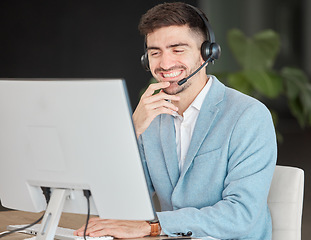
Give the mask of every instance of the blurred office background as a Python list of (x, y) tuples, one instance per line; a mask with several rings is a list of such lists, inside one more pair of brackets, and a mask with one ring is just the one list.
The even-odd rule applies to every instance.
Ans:
[[(125, 78), (133, 109), (138, 104), (140, 90), (145, 87), (151, 77), (150, 73), (144, 71), (140, 64), (140, 57), (143, 53), (143, 37), (138, 34), (137, 26), (141, 15), (154, 5), (163, 2), (155, 0), (115, 1), (93, 0), (89, 1), (63, 0), (47, 0), (43, 1), (35, 0), (0, 0), (0, 78)], [(201, 7), (207, 15), (213, 27), (217, 41), (222, 47), (222, 56), (215, 65), (208, 68), (208, 72), (235, 71), (238, 67), (229, 49), (227, 42), (227, 34), (230, 29), (237, 28), (243, 31), (246, 35), (250, 36), (265, 29), (272, 29), (278, 33), (282, 42), (281, 51), (276, 61), (276, 67), (293, 66), (300, 68), (307, 73), (310, 82), (311, 76), (311, 27), (311, 1), (307, 0), (236, 0), (232, 1), (220, 0), (189, 0), (184, 2)], [(288, 109), (286, 100), (281, 98), (277, 104), (277, 108), (279, 116), (278, 131), (283, 135), (283, 140), (279, 145), (278, 164), (301, 167), (305, 172), (305, 190), (303, 220), (302, 239), (309, 239), (311, 232), (311, 151), (309, 147), (311, 140), (311, 126), (301, 128)]]

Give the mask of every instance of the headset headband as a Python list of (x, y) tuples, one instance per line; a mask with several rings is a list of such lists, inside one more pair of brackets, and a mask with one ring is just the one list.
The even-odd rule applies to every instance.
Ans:
[(209, 41), (210, 43), (214, 43), (215, 41), (215, 35), (210, 24), (209, 23), (206, 17), (201, 10), (189, 4), (186, 4), (186, 5), (194, 10), (199, 15), (205, 26), (207, 30), (208, 38), (209, 36)]

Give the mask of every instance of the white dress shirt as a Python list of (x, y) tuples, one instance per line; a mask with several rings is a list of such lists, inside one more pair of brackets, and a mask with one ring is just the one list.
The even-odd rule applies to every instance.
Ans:
[[(187, 154), (190, 143), (195, 125), (198, 116), (202, 105), (205, 98), (212, 84), (212, 77), (208, 77), (210, 78), (204, 87), (189, 107), (185, 111), (182, 116), (175, 112), (174, 117), (175, 130), (176, 136), (176, 140), (177, 152), (179, 163), (179, 170), (181, 173), (185, 160), (186, 154)], [(209, 236), (205, 239), (220, 240)]]
[(177, 154), (179, 162), (179, 169), (181, 173), (183, 167), (185, 159), (190, 143), (195, 125), (198, 116), (203, 102), (212, 84), (212, 77), (209, 77), (209, 79), (204, 87), (189, 107), (185, 111), (181, 117), (176, 111), (174, 115), (174, 119), (176, 138)]

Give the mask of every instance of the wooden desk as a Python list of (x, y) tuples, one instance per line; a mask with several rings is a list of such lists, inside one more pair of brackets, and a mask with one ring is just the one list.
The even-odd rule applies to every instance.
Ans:
[[(18, 211), (0, 211), (0, 232), (6, 231), (7, 225), (12, 225), (29, 224), (35, 221), (41, 217), (44, 213), (34, 213)], [(59, 226), (67, 228), (76, 229), (80, 228), (85, 223), (86, 219), (86, 215), (75, 214), (63, 213), (60, 220)], [(32, 236), (21, 233), (14, 233), (3, 238), (3, 240), (23, 240)], [(164, 240), (177, 239), (164, 236), (159, 237), (146, 237), (138, 239), (140, 240)]]

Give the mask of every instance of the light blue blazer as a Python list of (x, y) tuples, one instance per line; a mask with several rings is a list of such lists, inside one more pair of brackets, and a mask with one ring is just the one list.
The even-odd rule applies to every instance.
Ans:
[(271, 217), (267, 204), (267, 198), (277, 158), (277, 149), (275, 131), (269, 110), (257, 100), (225, 86), (211, 75), (214, 81), (204, 101), (199, 114), (186, 158), (183, 170), (179, 173), (175, 136), (174, 121), (171, 115), (164, 114), (156, 117), (148, 128), (139, 138), (139, 146), (146, 175), (148, 186), (151, 193), (155, 191), (159, 199), (162, 211), (157, 213), (162, 229), (167, 234), (173, 236), (177, 234), (192, 232), (192, 237), (205, 237), (210, 236), (220, 239), (246, 239), (267, 240), (271, 239), (272, 231)]

